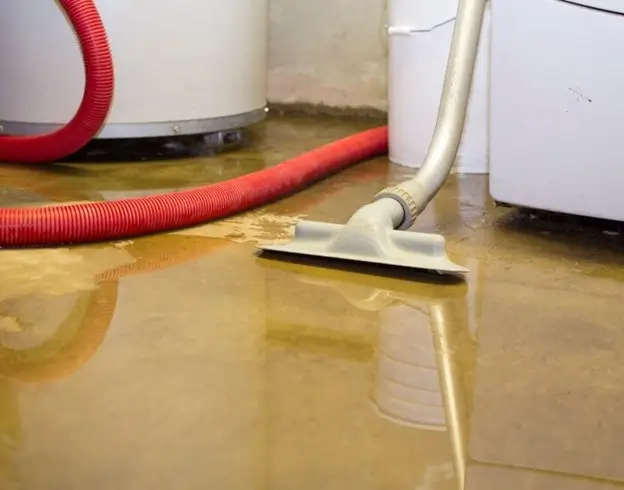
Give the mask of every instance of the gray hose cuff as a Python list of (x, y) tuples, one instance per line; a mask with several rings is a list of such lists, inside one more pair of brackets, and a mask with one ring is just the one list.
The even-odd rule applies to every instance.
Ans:
[(402, 230), (410, 228), (414, 223), (420, 211), (416, 203), (410, 194), (399, 186), (394, 186), (381, 190), (375, 197), (375, 201), (386, 198), (392, 199), (398, 202), (404, 210), (404, 218), (397, 228)]

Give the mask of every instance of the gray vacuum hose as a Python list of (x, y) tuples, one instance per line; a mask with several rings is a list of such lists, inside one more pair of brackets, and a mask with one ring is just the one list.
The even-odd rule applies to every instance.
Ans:
[(410, 227), (443, 185), (449, 174), (456, 158), (464, 128), (484, 15), (487, 0), (460, 0), (449, 56), (435, 130), (425, 161), (415, 177), (396, 186), (385, 189), (376, 196), (376, 202), (392, 199), (401, 205), (403, 212), (403, 218), (392, 217), (393, 222), (399, 222), (397, 229), (406, 229)]

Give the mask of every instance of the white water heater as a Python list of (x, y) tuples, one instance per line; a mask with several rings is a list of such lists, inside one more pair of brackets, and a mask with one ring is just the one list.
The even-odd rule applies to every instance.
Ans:
[[(107, 121), (98, 138), (134, 138), (208, 133), (242, 128), (265, 118), (268, 32), (268, 0), (96, 0), (96, 4), (108, 33), (114, 61), (116, 85), (113, 105)], [(0, 0), (0, 134), (24, 135), (48, 132), (71, 120), (81, 100), (85, 81), (83, 64), (76, 35), (56, 2), (49, 0)]]

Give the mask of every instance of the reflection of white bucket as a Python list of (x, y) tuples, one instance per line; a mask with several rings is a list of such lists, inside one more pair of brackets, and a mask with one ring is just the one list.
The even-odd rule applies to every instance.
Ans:
[[(419, 167), (424, 160), (434, 131), (458, 4), (458, 0), (390, 0), (389, 19), (389, 152), (391, 161), (410, 167)], [(481, 38), (481, 43), (473, 81), (472, 94), (465, 129), (456, 164), (456, 171), (468, 173), (488, 173), (489, 55), (489, 8), (486, 12)]]
[(380, 413), (395, 423), (432, 430), (445, 430), (446, 424), (443, 399), (438, 372), (429, 316), (426, 305), (422, 310), (405, 305), (384, 309), (380, 314), (380, 334), (378, 354), (378, 366), (374, 394), (374, 398)]

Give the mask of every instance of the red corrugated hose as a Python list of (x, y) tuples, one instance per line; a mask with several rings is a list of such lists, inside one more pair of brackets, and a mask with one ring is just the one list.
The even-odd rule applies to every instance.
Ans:
[[(215, 184), (168, 194), (93, 203), (64, 205), (53, 207), (0, 209), (0, 247), (45, 246), (93, 242), (120, 239), (186, 227), (229, 216), (269, 202), (289, 194), (357, 162), (386, 153), (388, 140), (387, 127), (381, 127), (357, 134), (313, 150), (267, 169)], [(113, 84), (113, 63), (103, 23), (92, 0), (60, 0), (60, 4), (67, 14), (78, 36), (84, 59), (86, 83), (82, 102), (75, 116), (65, 127), (47, 135), (0, 138), (0, 161), (26, 163), (47, 163), (67, 157), (87, 144), (97, 133), (104, 123), (112, 102)]]
[(114, 79), (113, 62), (103, 23), (92, 0), (60, 0), (59, 2), (76, 32), (82, 50), (85, 68), (85, 87), (82, 101), (75, 115), (68, 124), (56, 131), (48, 134), (32, 136), (14, 136), (0, 137), (0, 161), (26, 163), (46, 163), (67, 157), (85, 146), (99, 131), (106, 119), (112, 103)]

